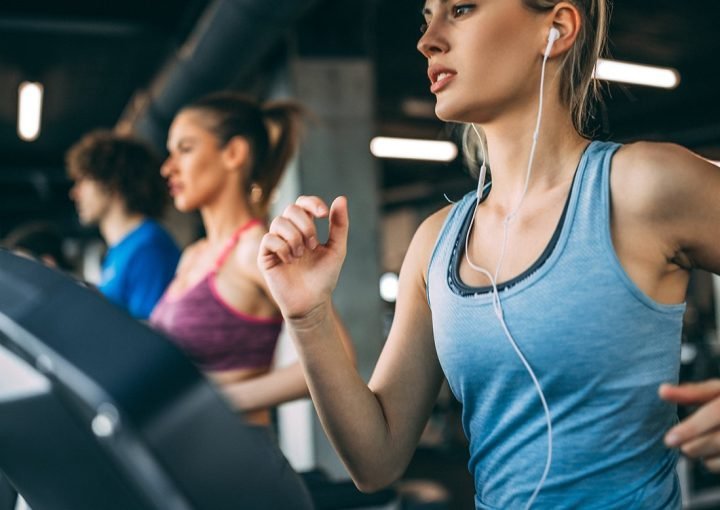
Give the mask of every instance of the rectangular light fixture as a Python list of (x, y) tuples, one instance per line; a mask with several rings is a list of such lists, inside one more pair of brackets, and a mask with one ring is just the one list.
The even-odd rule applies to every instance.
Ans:
[(457, 157), (458, 149), (454, 143), (446, 141), (412, 139), (381, 137), (375, 137), (370, 144), (370, 150), (373, 155), (379, 158), (405, 159), (447, 162), (453, 161)]
[(34, 141), (39, 137), (40, 129), (43, 94), (43, 85), (35, 82), (24, 82), (19, 85), (18, 118), (18, 134), (20, 138), (26, 141)]
[(594, 77), (597, 79), (617, 82), (669, 89), (673, 89), (677, 87), (680, 82), (680, 76), (677, 70), (670, 68), (656, 67), (613, 60), (599, 59), (594, 72)]

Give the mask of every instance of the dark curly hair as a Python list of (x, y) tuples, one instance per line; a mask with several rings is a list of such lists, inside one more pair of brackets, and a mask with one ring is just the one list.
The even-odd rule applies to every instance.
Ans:
[(119, 135), (111, 131), (97, 130), (85, 135), (67, 151), (65, 160), (68, 175), (72, 180), (89, 179), (96, 181), (110, 193), (116, 193), (123, 199), (128, 212), (140, 214), (152, 218), (161, 216), (169, 200), (166, 184), (160, 173), (161, 159), (148, 145), (141, 141), (128, 136)]

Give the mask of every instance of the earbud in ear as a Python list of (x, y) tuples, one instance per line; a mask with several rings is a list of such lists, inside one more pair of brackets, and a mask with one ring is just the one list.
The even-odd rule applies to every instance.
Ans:
[(548, 35), (548, 42), (544, 54), (545, 57), (549, 57), (553, 46), (555, 42), (559, 39), (561, 34), (557, 28), (552, 27)]
[(559, 39), (561, 34), (560, 33), (558, 29), (554, 27), (552, 27), (550, 31), (548, 36), (548, 40), (554, 42)]

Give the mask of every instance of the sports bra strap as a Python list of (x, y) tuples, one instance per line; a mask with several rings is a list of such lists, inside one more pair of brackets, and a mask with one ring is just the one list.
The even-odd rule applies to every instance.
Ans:
[(242, 233), (256, 225), (262, 222), (258, 219), (252, 219), (236, 229), (226, 243), (216, 261), (213, 273), (217, 273), (224, 263), (230, 253), (237, 243)]

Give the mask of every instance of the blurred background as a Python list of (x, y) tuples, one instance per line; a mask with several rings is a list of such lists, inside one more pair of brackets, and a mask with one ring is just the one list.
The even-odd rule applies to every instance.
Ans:
[[(368, 1), (326, 0), (105, 0), (4, 0), (0, 4), (0, 237), (28, 221), (52, 221), (63, 237), (63, 249), (75, 272), (92, 281), (103, 250), (97, 231), (81, 227), (68, 193), (70, 188), (63, 161), (65, 151), (85, 133), (96, 128), (112, 128), (137, 134), (163, 152), (168, 125), (179, 106), (211, 91), (228, 88), (242, 90), (262, 98), (293, 97), (308, 106), (315, 116), (297, 160), (277, 198), (278, 206), (301, 192), (330, 198), (341, 193), (350, 196), (353, 227), (348, 261), (337, 303), (356, 341), (361, 372), (368, 378), (392, 318), (395, 278), (414, 230), (427, 215), (475, 187), (456, 149), (459, 129), (436, 120), (423, 57), (416, 51), (422, 3), (417, 0)], [(710, 160), (720, 160), (720, 101), (718, 97), (720, 41), (720, 4), (716, 0), (656, 1), (626, 0), (614, 4), (610, 28), (610, 54), (616, 60), (670, 69), (679, 82), (668, 87), (607, 82), (607, 101), (594, 120), (597, 137), (624, 142), (641, 139), (678, 142)], [(472, 508), (472, 485), (466, 470), (464, 438), (459, 423), (459, 405), (444, 391), (405, 479), (433, 481), (419, 488), (408, 481), (405, 491), (424, 491), (433, 486), (448, 508)], [(689, 380), (710, 377), (718, 372), (717, 285), (709, 274), (696, 274), (688, 300), (682, 377)], [(285, 438), (285, 450), (299, 469), (320, 466), (341, 478), (342, 472), (308, 408), (287, 418), (296, 430), (298, 420), (309, 420), (305, 438)], [(698, 465), (682, 464), (687, 508), (720, 508), (715, 488), (720, 483)], [(42, 85), (39, 132), (22, 136), (18, 129), (19, 91), (26, 81)], [(383, 153), (378, 137), (451, 142), (428, 154)], [(198, 218), (169, 211), (165, 222), (183, 246), (201, 235)]]

